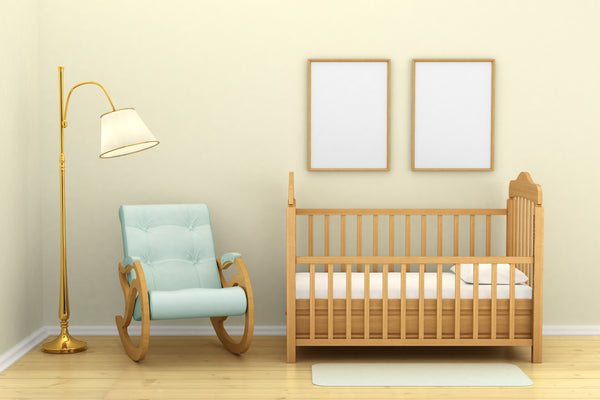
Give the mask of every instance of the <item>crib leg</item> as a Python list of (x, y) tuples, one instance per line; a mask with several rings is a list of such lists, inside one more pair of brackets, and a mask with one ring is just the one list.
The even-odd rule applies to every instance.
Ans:
[(531, 357), (531, 362), (534, 363), (541, 363), (542, 361), (542, 343), (541, 339), (537, 341), (534, 337), (532, 348)]
[(288, 334), (287, 341), (287, 362), (290, 363), (295, 363), (296, 361), (296, 352), (295, 339), (291, 338)]

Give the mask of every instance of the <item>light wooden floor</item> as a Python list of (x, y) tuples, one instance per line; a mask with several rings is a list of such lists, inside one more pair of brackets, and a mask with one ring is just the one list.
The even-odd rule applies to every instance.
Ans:
[[(118, 337), (83, 337), (89, 344), (89, 351), (70, 355), (49, 355), (36, 348), (0, 375), (0, 399), (128, 399), (324, 399), (329, 398), (352, 399), (526, 399), (600, 399), (600, 337), (544, 337), (544, 364), (531, 364), (529, 348), (309, 348), (299, 349), (297, 364), (285, 364), (285, 337), (255, 337), (250, 350), (244, 356), (235, 356), (227, 352), (214, 337), (152, 337), (147, 358), (140, 363), (133, 363), (123, 351)], [(518, 365), (534, 382), (534, 386), (522, 388), (328, 388), (313, 386), (311, 382), (311, 364), (321, 362), (457, 362), (509, 362)]]

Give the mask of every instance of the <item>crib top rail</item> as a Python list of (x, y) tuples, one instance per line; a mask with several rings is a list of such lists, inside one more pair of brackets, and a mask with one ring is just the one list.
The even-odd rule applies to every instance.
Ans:
[(510, 256), (483, 256), (477, 257), (473, 256), (469, 257), (465, 256), (296, 256), (296, 264), (499, 264), (503, 263), (510, 264), (534, 264), (534, 257)]
[(297, 209), (296, 211), (297, 215), (414, 215), (418, 216), (425, 215), (507, 215), (507, 209)]
[(521, 172), (516, 180), (511, 180), (509, 187), (509, 198), (520, 197), (527, 199), (531, 201), (536, 205), (542, 205), (542, 190), (541, 185), (535, 183), (528, 172)]
[[(297, 215), (507, 215), (507, 209), (297, 209)], [(520, 197), (525, 198), (531, 201), (536, 205), (541, 205), (543, 200), (541, 185), (535, 183), (528, 172), (521, 172), (516, 180), (511, 181), (509, 187), (509, 198)], [(296, 206), (296, 200), (294, 196), (294, 173), (289, 171), (288, 202), (288, 206)]]

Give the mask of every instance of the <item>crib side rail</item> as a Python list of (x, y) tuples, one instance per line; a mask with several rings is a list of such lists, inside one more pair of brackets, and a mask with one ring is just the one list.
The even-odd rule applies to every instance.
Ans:
[(321, 264), (325, 265), (330, 264), (336, 265), (353, 264), (516, 264), (533, 264), (535, 258), (523, 256), (480, 256), (478, 257), (464, 256), (368, 256), (296, 256), (296, 265), (307, 264)]
[[(422, 256), (463, 255), (473, 256), (478, 255), (492, 256), (492, 234), (497, 235), (493, 227), (504, 229), (507, 210), (503, 209), (305, 209), (297, 208), (295, 212), (299, 235), (297, 244), (300, 252), (310, 256), (318, 254), (325, 256), (334, 255), (345, 256), (351, 254), (361, 256), (366, 253), (375, 256), (385, 253), (389, 256), (402, 255), (407, 256), (418, 254)], [(374, 271), (378, 271), (381, 264), (375, 264)], [(397, 266), (393, 264), (389, 266), (393, 272)], [(501, 219), (502, 224), (497, 224), (497, 219)], [(358, 265), (358, 271), (362, 271), (362, 266)], [(505, 251), (496, 249), (496, 253)]]
[(507, 215), (507, 209), (399, 209), (321, 209), (297, 209), (297, 215), (325, 215), (347, 216), (351, 215), (358, 216), (368, 215), (375, 216), (403, 215), (410, 216), (453, 216), (490, 215)]
[[(444, 345), (531, 345), (531, 335), (524, 336), (522, 325), (532, 323), (523, 314), (531, 311), (531, 300), (518, 300), (516, 293), (516, 277), (517, 265), (533, 264), (533, 257), (403, 257), (373, 256), (367, 257), (314, 256), (310, 257), (296, 257), (297, 265), (309, 265), (309, 291), (307, 302), (308, 337), (298, 339), (299, 345), (333, 345), (352, 344), (371, 345), (375, 344), (420, 345), (433, 344), (432, 340)], [(442, 284), (442, 266), (452, 262), (455, 268), (454, 281), (454, 299), (443, 299)], [(419, 284), (417, 300), (407, 300), (407, 277), (409, 264), (418, 264)], [(436, 265), (436, 299), (425, 298), (425, 273), (426, 263)], [(334, 300), (334, 268), (338, 265), (345, 265), (345, 298)], [(380, 300), (370, 298), (373, 287), (370, 282), (373, 264), (382, 264)], [(461, 292), (462, 267), (472, 269), (472, 283), (472, 294), (464, 297)], [(356, 276), (351, 266), (363, 264), (364, 268), (360, 273), (364, 284), (362, 299), (353, 298)], [(399, 278), (401, 299), (397, 300), (388, 298), (388, 281)], [(317, 297), (317, 272), (325, 273), (327, 284), (326, 298)], [(509, 264), (509, 282), (499, 282), (499, 264)], [(480, 284), (487, 284), (491, 293), (485, 300), (480, 299)], [(390, 276), (390, 264), (401, 264), (401, 275)], [(482, 264), (488, 264), (486, 274), (491, 274), (491, 281), (481, 279)], [(508, 283), (508, 298), (498, 296), (499, 284), (505, 291)], [(345, 324), (345, 329), (335, 328), (334, 315)], [(430, 317), (426, 320), (426, 313), (435, 313), (435, 321)], [(370, 313), (378, 314), (376, 318), (370, 318)], [(465, 329), (465, 321), (470, 321), (470, 325)], [(432, 323), (435, 330), (434, 337), (431, 331)], [(448, 317), (454, 322), (448, 324)], [(522, 327), (517, 331), (517, 323)], [(360, 333), (356, 333), (358, 325)], [(414, 319), (415, 312), (418, 319)]]

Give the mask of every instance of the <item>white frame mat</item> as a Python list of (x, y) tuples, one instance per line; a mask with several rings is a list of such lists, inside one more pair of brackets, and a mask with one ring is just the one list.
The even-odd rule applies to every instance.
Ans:
[(492, 171), (494, 167), (494, 89), (495, 59), (413, 59), (412, 122), (412, 171)]
[(390, 64), (390, 59), (353, 59), (349, 60), (327, 59), (310, 59), (308, 63), (308, 171), (388, 171), (390, 167)]

